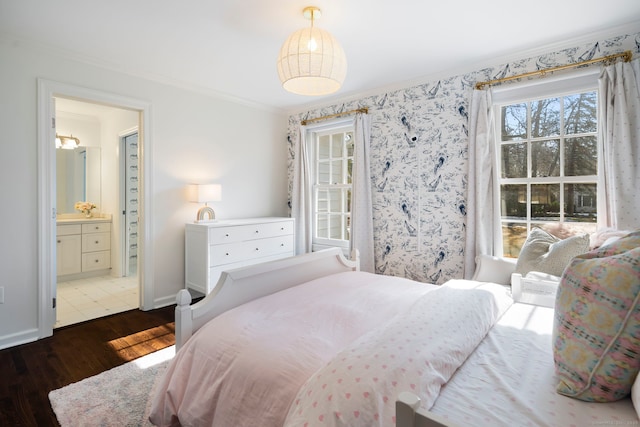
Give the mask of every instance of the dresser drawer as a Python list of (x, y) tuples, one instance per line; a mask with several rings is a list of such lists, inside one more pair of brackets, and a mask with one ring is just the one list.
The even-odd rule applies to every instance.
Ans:
[(285, 236), (282, 236), (260, 239), (244, 243), (244, 247), (245, 259), (248, 260), (270, 256), (282, 253), (291, 252), (293, 251), (293, 235), (289, 235)]
[(82, 253), (88, 252), (101, 251), (110, 249), (110, 233), (91, 233), (89, 234), (82, 234)]
[(263, 238), (287, 235), (291, 235), (294, 233), (292, 221), (284, 221), (280, 222), (268, 223), (260, 224), (257, 228), (257, 233), (255, 233), (255, 237)]
[(290, 221), (284, 221), (282, 222), (251, 224), (238, 226), (220, 227), (214, 227), (209, 230), (209, 238), (212, 244), (222, 244), (257, 239), (293, 234), (293, 223)]
[(111, 228), (111, 224), (109, 223), (84, 223), (86, 224), (82, 224), (82, 233), (99, 233), (110, 232)]
[(82, 253), (82, 272), (88, 271), (106, 269), (110, 268), (110, 251), (98, 251), (100, 252)]
[(241, 242), (236, 243), (232, 243), (217, 245), (210, 245), (210, 265), (211, 267), (239, 262), (246, 258), (246, 250)]
[(209, 240), (212, 244), (217, 245), (238, 242), (252, 238), (252, 231), (246, 226), (231, 226), (227, 227), (217, 227), (209, 229)]

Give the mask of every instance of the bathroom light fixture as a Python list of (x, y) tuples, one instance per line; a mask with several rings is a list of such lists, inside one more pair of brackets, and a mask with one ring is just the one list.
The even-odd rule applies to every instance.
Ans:
[(347, 65), (345, 53), (337, 40), (327, 31), (314, 27), (314, 20), (320, 18), (321, 12), (319, 8), (312, 6), (303, 9), (303, 16), (311, 21), (310, 28), (300, 29), (289, 36), (282, 46), (277, 62), (278, 73), (284, 89), (295, 94), (314, 96), (331, 94), (339, 90), (346, 76)]
[[(221, 201), (221, 185), (217, 184), (189, 184), (187, 188), (189, 201), (206, 204), (198, 210), (196, 222), (211, 222), (215, 221), (215, 214), (212, 208), (206, 205), (208, 202)], [(204, 218), (208, 215), (208, 219)]]
[(56, 148), (67, 149), (73, 149), (79, 146), (80, 142), (78, 138), (72, 136), (65, 136), (56, 134)]

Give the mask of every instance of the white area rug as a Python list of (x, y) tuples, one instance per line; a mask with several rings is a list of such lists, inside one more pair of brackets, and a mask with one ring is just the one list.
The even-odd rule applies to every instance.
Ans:
[(62, 427), (109, 426), (152, 426), (148, 419), (150, 404), (149, 399), (157, 376), (164, 371), (170, 359), (175, 355), (175, 347), (171, 346), (94, 376), (53, 391), (49, 392), (49, 400), (58, 420)]

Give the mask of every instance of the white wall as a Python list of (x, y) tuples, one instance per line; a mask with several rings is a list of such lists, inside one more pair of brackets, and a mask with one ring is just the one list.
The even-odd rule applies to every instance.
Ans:
[(16, 41), (0, 38), (0, 94), (0, 126), (2, 130), (2, 154), (0, 158), (0, 184), (3, 208), (1, 212), (0, 267), (5, 300), (0, 306), (0, 348), (17, 344), (32, 336), (38, 325), (38, 284), (37, 257), (38, 199), (37, 177), (36, 80), (40, 78), (72, 84), (145, 101), (151, 104), (151, 129), (153, 152), (153, 198), (149, 202), (153, 224), (151, 238), (153, 250), (154, 301), (162, 301), (174, 295), (184, 285), (184, 223), (194, 219), (197, 206), (186, 202), (184, 192), (185, 184), (192, 182), (214, 182), (222, 184), (223, 200), (213, 205), (218, 218), (287, 215), (286, 150), (286, 116), (278, 112), (227, 101), (53, 56), (47, 52), (26, 47)]

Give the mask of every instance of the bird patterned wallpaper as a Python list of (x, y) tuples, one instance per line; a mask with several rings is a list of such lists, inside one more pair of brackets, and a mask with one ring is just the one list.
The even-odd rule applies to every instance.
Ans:
[(469, 106), (474, 83), (580, 61), (630, 50), (636, 55), (640, 52), (640, 32), (599, 41), (542, 55), (429, 82), (415, 86), (367, 97), (290, 116), (288, 124), (288, 171), (290, 196), (293, 174), (293, 140), (301, 120), (337, 113), (367, 106), (372, 119), (371, 148), (375, 266), (377, 273), (404, 277), (424, 282), (440, 284), (450, 279), (462, 277), (465, 235), (468, 156), (468, 132)]

